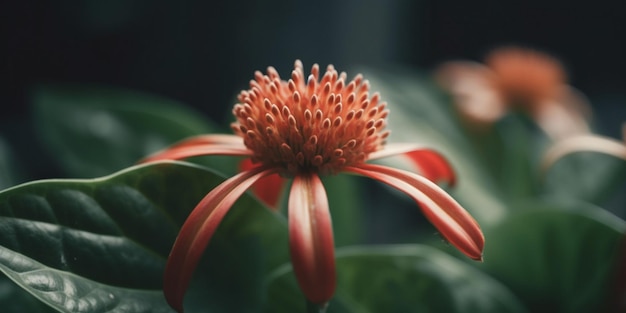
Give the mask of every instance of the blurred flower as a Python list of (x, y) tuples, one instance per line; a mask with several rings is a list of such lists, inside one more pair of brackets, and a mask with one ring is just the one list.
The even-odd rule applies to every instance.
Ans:
[[(235, 135), (206, 135), (190, 138), (142, 161), (147, 162), (166, 159), (179, 159), (202, 155), (248, 156), (252, 162), (242, 165), (242, 171), (213, 189), (194, 209), (182, 227), (168, 259), (164, 282), (164, 293), (171, 306), (181, 312), (184, 294), (203, 251), (226, 213), (240, 196), (261, 179), (270, 177), (271, 181), (259, 191), (266, 202), (275, 203), (282, 178), (292, 179), (288, 203), (289, 243), (293, 269), (301, 290), (310, 302), (324, 305), (334, 294), (336, 281), (333, 234), (327, 196), (319, 176), (346, 172), (370, 177), (403, 191), (419, 203), (425, 215), (448, 241), (472, 259), (481, 260), (484, 241), (483, 235), (477, 223), (455, 200), (433, 182), (441, 180), (453, 185), (455, 176), (447, 161), (435, 151), (420, 146), (408, 144), (385, 145), (389, 132), (385, 130), (388, 112), (378, 93), (369, 96), (369, 84), (360, 74), (347, 83), (345, 73), (338, 74), (331, 64), (320, 79), (319, 66), (314, 64), (306, 81), (301, 61), (296, 61), (289, 81), (282, 80), (274, 68), (268, 68), (266, 76), (257, 71), (249, 89), (241, 92), (233, 111), (237, 121), (231, 125)], [(422, 175), (389, 167), (364, 163), (369, 160), (402, 154), (412, 161)]]
[(468, 61), (453, 61), (445, 63), (436, 70), (435, 77), (442, 87), (453, 94), (459, 113), (473, 127), (479, 129), (487, 128), (509, 111), (518, 111), (530, 116), (545, 133), (553, 139), (561, 139), (574, 134), (589, 133), (587, 121), (592, 114), (587, 101), (582, 94), (567, 84), (567, 76), (561, 64), (554, 58), (542, 52), (518, 47), (502, 47), (491, 52), (487, 57), (484, 64)]

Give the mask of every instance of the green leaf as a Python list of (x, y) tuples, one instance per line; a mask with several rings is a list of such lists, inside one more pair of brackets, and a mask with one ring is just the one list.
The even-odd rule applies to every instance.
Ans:
[(32, 96), (35, 115), (35, 124), (42, 140), (49, 145), (52, 154), (71, 177), (94, 177), (106, 175), (134, 164), (143, 157), (186, 137), (209, 132), (216, 129), (206, 120), (201, 118), (199, 114), (175, 101), (143, 93), (122, 89), (71, 84), (43, 86), (35, 89)]
[(15, 157), (8, 144), (0, 136), (0, 190), (7, 188), (14, 185), (16, 183), (18, 174), (17, 173), (17, 165)]
[(39, 300), (17, 285), (3, 274), (0, 274), (0, 305), (3, 313), (22, 313), (26, 312), (31, 313), (54, 313), (58, 311), (40, 301)]
[[(357, 312), (361, 313), (376, 312), (396, 312), (400, 313), (423, 312), (479, 312), (483, 313), (526, 312), (518, 300), (501, 284), (473, 267), (433, 248), (420, 245), (392, 245), (384, 246), (343, 247), (337, 250), (337, 261), (338, 283), (336, 295), (329, 305), (328, 312)], [(276, 272), (270, 283), (269, 305), (264, 312), (304, 312), (305, 300), (299, 292), (290, 266)]]
[(564, 156), (560, 159), (546, 171), (543, 182), (546, 192), (565, 198), (570, 198), (592, 203), (610, 209), (622, 217), (626, 217), (626, 209), (623, 201), (610, 208), (611, 200), (618, 195), (623, 195), (624, 187), (626, 183), (626, 162), (622, 159), (610, 155), (587, 151), (582, 151)]
[(502, 191), (506, 202), (523, 200), (537, 195), (537, 189), (539, 173), (537, 162), (539, 156), (537, 151), (542, 151), (542, 147), (538, 147), (535, 137), (541, 138), (534, 133), (534, 125), (523, 116), (518, 114), (509, 114), (493, 124), (493, 131), (480, 140), (483, 144), (481, 157), (489, 164), (488, 170), (492, 171), (497, 184)]
[(509, 217), (500, 224), (485, 232), (486, 242), (484, 257), (484, 268), (505, 284), (528, 305), (532, 312), (598, 312), (602, 310), (615, 262), (618, 245), (626, 230), (626, 223), (600, 208), (580, 203), (554, 203), (528, 203), (524, 209)]
[[(206, 193), (223, 180), (221, 176), (200, 167), (180, 162), (166, 162), (130, 168), (110, 176), (88, 180), (47, 180), (20, 185), (0, 193), (0, 270), (26, 290), (42, 301), (62, 312), (73, 312), (78, 305), (88, 305), (82, 312), (100, 312), (104, 309), (119, 312), (170, 312), (161, 294), (162, 274), (167, 256), (179, 229), (189, 213)], [(261, 285), (264, 275), (288, 260), (286, 224), (284, 218), (267, 210), (246, 194), (235, 204), (216, 233), (207, 253), (210, 267), (199, 271), (198, 278), (205, 271), (216, 273), (243, 273), (247, 275), (212, 275), (208, 284), (214, 291), (226, 286)], [(211, 307), (221, 307), (228, 311), (228, 302), (219, 301), (190, 307), (186, 312), (202, 312)], [(238, 295), (240, 302), (259, 307), (261, 301), (257, 295)]]
[(341, 246), (360, 243), (364, 241), (363, 227), (364, 222), (363, 218), (364, 214), (363, 209), (364, 204), (362, 200), (363, 189), (362, 182), (357, 176), (341, 174), (337, 175), (324, 177), (323, 181), (330, 207), (332, 218), (334, 238), (336, 246)]

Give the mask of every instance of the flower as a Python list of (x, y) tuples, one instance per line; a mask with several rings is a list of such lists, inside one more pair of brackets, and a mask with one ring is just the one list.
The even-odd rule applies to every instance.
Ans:
[[(318, 64), (313, 65), (309, 76), (305, 81), (302, 62), (296, 61), (289, 81), (281, 80), (275, 68), (269, 67), (266, 76), (257, 70), (248, 90), (241, 91), (233, 110), (236, 121), (230, 125), (236, 135), (204, 135), (190, 138), (143, 160), (147, 162), (168, 159), (179, 159), (202, 155), (248, 156), (252, 163), (242, 166), (242, 171), (228, 179), (208, 193), (192, 212), (183, 225), (169, 256), (164, 276), (164, 293), (170, 305), (181, 313), (184, 294), (203, 251), (228, 210), (242, 194), (260, 180), (277, 174), (286, 179), (293, 179), (288, 202), (289, 245), (293, 269), (302, 292), (309, 301), (318, 304), (325, 304), (334, 294), (336, 282), (333, 235), (328, 200), (320, 176), (344, 172), (370, 177), (403, 191), (420, 204), (425, 215), (448, 241), (469, 257), (476, 260), (482, 260), (484, 237), (476, 221), (449, 195), (432, 181), (443, 180), (451, 184), (455, 181), (454, 173), (445, 159), (435, 151), (418, 145), (406, 144), (387, 145), (386, 118), (389, 112), (377, 93), (369, 95), (369, 83), (360, 75), (346, 83), (346, 73), (339, 74), (330, 64), (321, 78)], [(399, 169), (366, 163), (366, 161), (398, 154), (406, 155), (420, 169), (421, 175)], [(277, 198), (265, 189), (262, 197), (269, 203)]]
[(468, 61), (453, 61), (445, 63), (436, 70), (435, 76), (441, 86), (452, 93), (459, 112), (472, 127), (478, 129), (485, 129), (510, 111), (518, 111), (529, 115), (546, 134), (554, 139), (561, 139), (574, 134), (589, 133), (588, 121), (591, 111), (588, 102), (582, 94), (567, 84), (567, 75), (559, 61), (546, 53), (526, 48), (508, 46), (493, 50), (486, 58), (484, 64)]

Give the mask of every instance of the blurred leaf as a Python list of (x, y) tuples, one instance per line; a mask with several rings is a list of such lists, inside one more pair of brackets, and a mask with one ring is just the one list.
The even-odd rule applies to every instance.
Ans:
[(8, 144), (0, 136), (0, 190), (10, 187), (17, 183), (18, 179), (18, 165), (14, 155)]
[[(84, 312), (114, 311), (119, 312), (170, 312), (161, 294), (162, 273), (167, 255), (181, 225), (190, 211), (209, 190), (223, 180), (221, 176), (191, 164), (176, 162), (169, 162), (134, 167), (107, 177), (88, 180), (47, 180), (20, 185), (0, 193), (0, 270), (34, 296), (63, 312), (74, 312), (79, 308)], [(266, 210), (249, 196), (244, 196), (235, 205), (218, 230), (209, 249), (211, 270), (246, 274), (231, 276), (212, 276), (208, 283), (216, 291), (225, 286), (261, 285), (264, 275), (288, 260), (286, 226), (283, 218)], [(203, 312), (208, 308), (229, 306), (225, 299), (205, 295), (205, 302), (200, 306), (188, 309), (187, 312)], [(240, 307), (243, 302), (248, 308), (260, 305), (260, 297), (247, 294), (238, 294)], [(206, 303), (207, 299), (217, 298), (216, 302)]]
[(388, 129), (392, 131), (389, 142), (409, 142), (425, 144), (441, 152), (451, 163), (457, 173), (458, 185), (448, 191), (463, 205), (467, 208), (482, 226), (494, 223), (504, 217), (508, 209), (503, 200), (502, 191), (486, 170), (468, 136), (458, 121), (448, 98), (427, 78), (412, 70), (394, 68), (385, 70), (375, 69), (365, 69), (360, 71), (371, 81), (372, 90), (379, 91), (383, 100), (389, 103)]
[[(544, 185), (546, 192), (557, 195), (558, 196), (581, 200), (605, 207), (612, 197), (619, 193), (623, 194), (624, 187), (626, 186), (626, 162), (623, 160), (610, 155), (586, 151), (576, 152), (565, 156), (560, 159), (550, 168), (547, 171), (544, 178)], [(616, 208), (622, 212), (613, 212), (622, 216), (626, 213), (626, 209), (623, 202), (620, 207)]]
[(482, 156), (490, 165), (488, 168), (495, 171), (495, 178), (499, 187), (503, 191), (503, 195), (507, 201), (519, 201), (530, 197), (534, 197), (537, 193), (537, 183), (539, 172), (537, 162), (538, 155), (535, 151), (541, 151), (535, 145), (533, 140), (534, 134), (532, 126), (526, 119), (519, 115), (510, 114), (497, 121), (493, 126), (493, 131), (491, 135), (497, 138), (484, 146), (485, 150)]
[(35, 120), (40, 136), (51, 149), (51, 153), (66, 170), (70, 177), (93, 177), (106, 175), (134, 164), (141, 158), (186, 137), (209, 132), (216, 129), (206, 120), (201, 118), (199, 114), (175, 101), (148, 94), (122, 89), (99, 87), (84, 85), (51, 85), (40, 87), (34, 90), (32, 100), (35, 106)]
[(363, 243), (363, 203), (362, 199), (363, 187), (358, 177), (351, 175), (346, 175), (342, 174), (338, 175), (324, 177), (323, 182), (328, 197), (332, 218), (334, 238), (336, 246), (342, 246), (352, 244)]
[[(526, 312), (517, 299), (501, 284), (473, 267), (433, 248), (419, 245), (395, 245), (393, 246), (346, 247), (337, 250), (337, 261), (338, 283), (336, 295), (329, 305), (328, 312), (356, 312), (360, 313), (377, 312), (396, 312), (400, 313), (421, 312), (443, 312), (447, 313), (464, 312), (498, 313), (511, 312)], [(287, 267), (276, 273), (273, 280), (269, 281), (269, 303), (265, 312), (304, 312), (305, 300), (298, 290), (291, 268)]]
[(626, 223), (600, 208), (580, 203), (555, 203), (530, 203), (523, 209), (484, 234), (487, 239), (484, 258), (484, 268), (505, 284), (528, 305), (532, 312), (600, 312), (606, 296), (612, 269), (615, 265), (616, 255), (619, 242), (626, 230)]

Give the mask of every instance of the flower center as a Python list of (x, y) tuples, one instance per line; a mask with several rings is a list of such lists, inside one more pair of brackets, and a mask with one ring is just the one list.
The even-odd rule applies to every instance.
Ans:
[(486, 64), (494, 71), (497, 76), (497, 84), (507, 101), (512, 103), (519, 102), (524, 105), (535, 105), (540, 103), (545, 100), (553, 98), (557, 96), (560, 89), (566, 80), (566, 75), (562, 66), (558, 61), (547, 54), (534, 50), (512, 47), (506, 47), (495, 50), (487, 57)]
[(269, 67), (266, 76), (257, 71), (254, 79), (250, 83), (250, 89), (241, 91), (233, 110), (236, 120), (231, 126), (234, 132), (243, 138), (247, 148), (253, 151), (252, 160), (268, 166), (281, 167), (286, 175), (296, 175), (303, 172), (313, 172), (321, 174), (335, 174), (345, 167), (365, 162), (369, 154), (382, 148), (390, 132), (384, 130), (388, 113), (385, 102), (380, 102), (379, 93), (369, 96), (369, 84), (360, 74), (346, 84), (346, 72), (339, 74), (330, 64), (320, 81), (318, 64), (312, 66), (311, 73), (305, 82), (302, 64), (298, 59), (288, 81), (281, 80), (279, 75), (273, 67)]

